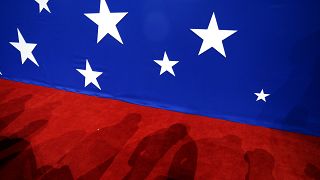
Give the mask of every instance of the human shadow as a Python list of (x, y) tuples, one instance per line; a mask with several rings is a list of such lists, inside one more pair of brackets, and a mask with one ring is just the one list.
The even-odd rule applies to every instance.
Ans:
[(244, 151), (242, 147), (242, 140), (239, 136), (233, 135), (222, 136), (224, 137), (214, 138), (208, 138), (200, 139), (196, 141), (198, 147), (201, 152), (201, 156), (198, 157), (198, 168), (202, 168), (197, 174), (197, 178), (202, 179), (239, 179), (244, 178), (247, 172), (247, 164), (243, 158), (244, 154)]
[(44, 119), (40, 119), (31, 122), (25, 126), (20, 130), (19, 131), (12, 134), (12, 137), (27, 138), (38, 133), (47, 125), (48, 121), (49, 120)]
[(103, 174), (107, 170), (111, 164), (113, 160), (129, 139), (133, 136), (138, 129), (138, 125), (140, 122), (142, 117), (140, 114), (132, 113), (124, 117), (119, 123), (109, 127), (105, 127), (97, 130), (86, 137), (77, 145), (72, 148), (62, 159), (60, 162), (63, 164), (68, 164), (75, 178), (85, 179), (86, 177), (90, 177), (90, 179), (99, 179)]
[(36, 172), (37, 170), (35, 156), (29, 142), (27, 138), (40, 131), (46, 124), (48, 120), (37, 120), (30, 123), (24, 127), (20, 130), (7, 137), (0, 137), (0, 177), (4, 179), (34, 179), (36, 176)]
[[(86, 134), (86, 132), (82, 130), (74, 130), (76, 131), (71, 131), (63, 134), (57, 137), (52, 138), (45, 141), (35, 146), (34, 145), (34, 150), (36, 153), (38, 158), (38, 162), (41, 164), (51, 165), (55, 164), (60, 160), (68, 153), (72, 150), (72, 148), (81, 142), (81, 141)], [(46, 166), (43, 167), (44, 171)]]
[(0, 132), (4, 129), (11, 123), (20, 116), (23, 112), (23, 110), (21, 110), (21, 111), (13, 113), (9, 115), (2, 117), (0, 117)]
[(254, 149), (256, 150), (246, 152), (244, 158), (245, 160), (248, 164), (248, 171), (246, 175), (246, 180), (254, 180), (258, 179), (261, 180), (274, 180), (273, 173), (272, 175), (275, 164), (274, 156), (265, 150), (261, 149)]
[[(145, 179), (150, 173), (158, 161), (164, 156), (167, 151), (181, 140), (187, 136), (187, 129), (185, 125), (181, 124), (174, 124), (167, 128), (162, 129), (158, 131), (143, 138), (139, 143), (133, 152), (128, 162), (129, 166), (131, 166), (131, 169), (123, 179), (127, 180), (132, 179)], [(178, 162), (181, 159), (177, 159)], [(179, 158), (181, 157), (176, 157)]]
[(0, 102), (1, 104), (4, 100), (5, 102), (6, 97), (15, 90), (12, 88), (7, 88), (9, 89), (4, 89), (0, 91)]
[[(38, 173), (36, 177), (38, 177), (35, 179), (44, 180), (72, 180), (74, 179), (71, 171), (69, 167), (70, 166), (65, 165), (63, 166), (58, 168), (54, 168), (50, 166), (45, 167), (42, 169), (37, 172)], [(39, 171), (45, 171), (41, 173), (43, 174), (39, 174)], [(44, 169), (45, 168), (47, 169)]]
[(310, 163), (308, 163), (305, 168), (304, 171), (304, 172), (306, 176), (315, 180), (319, 180), (320, 178), (320, 169), (314, 165)]
[(197, 165), (198, 151), (197, 146), (195, 141), (191, 139), (190, 141), (182, 145), (178, 151), (176, 153), (170, 166), (168, 173), (168, 179), (181, 180), (193, 180), (195, 176), (196, 172)]
[(195, 176), (197, 168), (198, 153), (198, 149), (195, 141), (189, 136), (184, 139), (186, 139), (186, 143), (185, 143), (179, 148), (175, 154), (171, 163), (168, 171), (167, 176), (159, 176), (155, 179), (158, 180), (192, 180), (196, 177)]
[(79, 177), (78, 180), (99, 180), (100, 178), (103, 174), (109, 167), (112, 163), (117, 154), (116, 154), (110, 158), (106, 160), (102, 163), (97, 166), (91, 170), (89, 171), (85, 174)]
[(13, 99), (7, 102), (1, 103), (0, 106), (0, 118), (2, 118), (10, 115), (14, 113), (21, 112), (21, 113), (24, 112), (25, 108), (25, 104), (32, 98), (32, 95), (25, 95), (18, 98)]

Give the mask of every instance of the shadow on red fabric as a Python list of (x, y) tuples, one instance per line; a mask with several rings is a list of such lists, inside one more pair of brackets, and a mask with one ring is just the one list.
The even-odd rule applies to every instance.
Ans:
[(264, 180), (272, 180), (276, 179), (274, 178), (272, 173), (275, 165), (275, 161), (273, 156), (268, 152), (266, 150), (260, 149), (254, 149), (256, 150), (246, 152), (244, 158), (248, 164), (249, 165), (248, 170), (248, 172), (246, 176), (246, 180), (257, 180), (255, 179)]
[[(131, 167), (131, 169), (128, 173), (124, 178), (125, 180), (134, 179), (145, 179), (149, 174), (157, 163), (171, 147), (178, 143), (178, 142), (187, 136), (187, 129), (185, 125), (181, 124), (174, 124), (168, 128), (162, 129), (154, 133), (143, 138), (135, 149), (130, 158), (128, 163)], [(180, 157), (175, 157), (178, 158)]]

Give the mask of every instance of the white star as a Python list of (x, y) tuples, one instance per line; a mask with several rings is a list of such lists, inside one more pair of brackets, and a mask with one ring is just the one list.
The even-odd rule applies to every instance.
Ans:
[(170, 61), (166, 52), (164, 54), (163, 60), (154, 60), (157, 64), (161, 66), (161, 68), (160, 75), (161, 75), (165, 72), (167, 71), (173, 75), (174, 76), (175, 76), (174, 69), (173, 71), (173, 66), (177, 64), (180, 61)]
[(47, 4), (49, 0), (35, 0), (39, 5), (39, 13), (41, 13), (43, 9), (44, 9), (50, 13), (51, 13), (51, 12)]
[(85, 70), (79, 69), (75, 69), (79, 72), (85, 77), (85, 87), (87, 87), (90, 83), (94, 84), (97, 88), (101, 90), (100, 86), (97, 80), (97, 79), (102, 73), (103, 72), (93, 71), (88, 61), (87, 59), (86, 61), (86, 68)]
[(260, 93), (253, 93), (257, 96), (257, 100), (255, 101), (264, 100), (262, 101), (266, 102), (266, 97), (270, 96), (270, 94), (265, 94), (263, 88)]
[(211, 48), (213, 48), (215, 49), (221, 54), (225, 57), (226, 57), (226, 55), (223, 44), (223, 40), (227, 38), (238, 31), (234, 30), (219, 30), (219, 29), (214, 12), (211, 19), (211, 20), (209, 24), (208, 29), (191, 29), (193, 32), (201, 38), (203, 39), (203, 42), (200, 50), (198, 55), (199, 55), (208, 50)]
[(0, 74), (1, 75), (2, 75), (1, 71)]
[(126, 16), (127, 12), (121, 12), (111, 13), (109, 9), (105, 0), (101, 0), (100, 5), (100, 12), (98, 13), (91, 13), (83, 14), (86, 16), (91, 20), (98, 25), (98, 30), (97, 43), (98, 43), (108, 34), (109, 34), (117, 40), (122, 44), (123, 44), (121, 37), (117, 28), (116, 25)]
[(36, 60), (32, 53), (32, 52), (37, 45), (37, 44), (30, 43), (26, 43), (26, 42), (23, 37), (19, 29), (17, 29), (18, 33), (18, 36), (19, 42), (10, 42), (10, 44), (14, 46), (16, 49), (20, 51), (22, 64), (28, 59), (38, 66), (40, 66), (39, 65)]

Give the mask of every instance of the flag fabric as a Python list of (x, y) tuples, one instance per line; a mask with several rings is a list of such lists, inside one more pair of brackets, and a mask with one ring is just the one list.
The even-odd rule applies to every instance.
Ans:
[(179, 180), (204, 179), (320, 179), (320, 94), (319, 75), (320, 2), (316, 0), (303, 1), (297, 0), (246, 1), (232, 0), (137, 0), (118, 1), (114, 0), (3, 0), (0, 9), (0, 179), (125, 179), (129, 180), (152, 179), (162, 180), (169, 179)]
[(320, 179), (320, 167), (319, 150), (320, 138), (255, 126), (248, 125), (207, 117), (174, 112), (161, 109), (136, 105), (106, 98), (100, 98), (43, 87), (4, 80), (0, 80), (0, 177), (7, 180), (16, 179), (86, 179), (91, 180), (95, 179), (112, 180), (123, 179), (138, 180), (145, 179), (156, 180), (227, 179), (263, 179), (267, 180), (282, 179)]
[(1, 60), (0, 69), (2, 78), (62, 89), (96, 96), (116, 99), (132, 103), (192, 114), (196, 114), (243, 123), (320, 136), (319, 55), (318, 47), (320, 20), (319, 1), (311, 0), (306, 2), (297, 0), (289, 1), (258, 1), (251, 0), (243, 1), (231, 0), (223, 1), (193, 0), (160, 0), (152, 1), (142, 0), (132, 1), (98, 0), (64, 1), (60, 0), (12, 1), (7, 0), (2, 3), (0, 14), (1, 20), (0, 47)]

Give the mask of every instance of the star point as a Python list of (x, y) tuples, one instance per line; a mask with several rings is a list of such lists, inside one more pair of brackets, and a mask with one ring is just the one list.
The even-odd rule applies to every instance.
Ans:
[(37, 45), (38, 44), (31, 43), (27, 43), (21, 33), (19, 29), (17, 29), (18, 35), (18, 41), (20, 42), (10, 42), (10, 44), (16, 48), (16, 49), (20, 51), (22, 64), (24, 64), (27, 59), (28, 59), (38, 66), (39, 68), (39, 65), (34, 56), (32, 53), (32, 52), (35, 48)]
[(257, 97), (256, 101), (263, 100), (265, 103), (266, 101), (266, 97), (270, 96), (270, 94), (265, 94), (263, 88), (260, 93), (254, 93)]
[(48, 4), (49, 0), (35, 0), (39, 5), (39, 13), (41, 13), (44, 8), (47, 12), (51, 13), (51, 12), (47, 4)]
[(109, 34), (119, 42), (122, 44), (124, 44), (117, 28), (117, 24), (127, 15), (127, 12), (121, 12), (111, 13), (107, 4), (105, 0), (101, 0), (100, 3), (100, 9), (99, 13), (89, 13), (83, 14), (87, 17), (97, 25), (98, 25), (98, 29), (97, 42), (98, 43), (108, 34)]
[(90, 64), (88, 60), (86, 60), (86, 69), (84, 70), (80, 69), (76, 69), (77, 71), (85, 77), (85, 87), (86, 87), (90, 84), (92, 83), (94, 85), (100, 90), (101, 90), (101, 88), (97, 80), (98, 77), (103, 74), (103, 72), (93, 71)]
[(167, 53), (166, 51), (164, 54), (163, 60), (154, 60), (154, 62), (156, 62), (159, 66), (160, 64), (161, 68), (160, 75), (161, 75), (166, 72), (168, 72), (174, 76), (175, 76), (174, 69), (173, 71), (173, 66), (177, 64), (180, 61), (173, 61), (169, 60)]
[(211, 48), (213, 48), (217, 50), (220, 54), (226, 58), (226, 55), (223, 43), (224, 40), (232, 35), (238, 31), (234, 30), (220, 30), (214, 13), (213, 12), (209, 25), (207, 29), (191, 29), (191, 31), (195, 33), (197, 35), (202, 39), (203, 39), (203, 43), (202, 44), (199, 52), (198, 55), (200, 55), (205, 52)]

